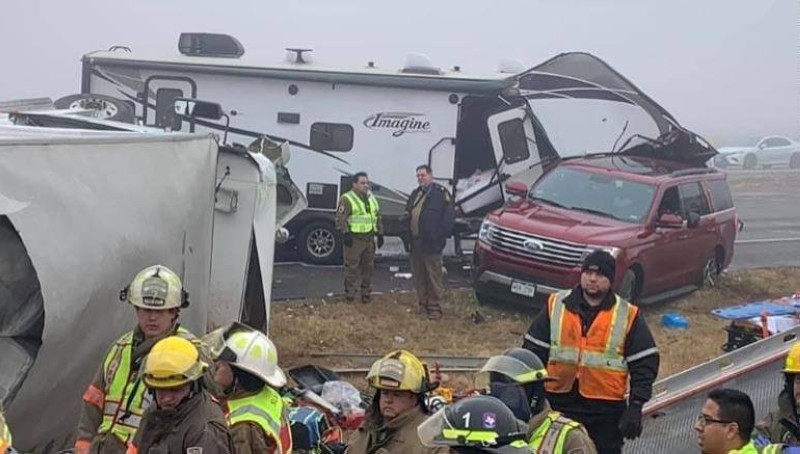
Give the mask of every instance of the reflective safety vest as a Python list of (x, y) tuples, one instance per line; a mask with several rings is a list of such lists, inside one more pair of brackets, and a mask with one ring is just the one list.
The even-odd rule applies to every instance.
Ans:
[(11, 434), (9, 429), (2, 414), (0, 414), (0, 454), (4, 454), (11, 448), (12, 442)]
[(569, 433), (574, 429), (580, 427), (580, 424), (564, 417), (559, 412), (551, 411), (533, 434), (529, 442), (529, 446), (534, 454), (562, 454)]
[[(761, 449), (760, 453), (763, 454), (779, 454), (783, 452), (784, 445), (782, 444), (769, 444)], [(738, 451), (741, 452), (746, 452), (744, 451)], [(759, 452), (757, 451), (752, 451), (755, 452)]]
[(228, 423), (230, 427), (243, 422), (253, 423), (261, 428), (265, 436), (273, 439), (277, 446), (277, 453), (289, 453), (292, 445), (284, 446), (285, 441), (281, 436), (284, 401), (278, 392), (268, 386), (264, 386), (259, 393), (237, 399), (229, 400), (227, 404), (227, 413)]
[(737, 450), (730, 450), (727, 454), (758, 454), (760, 453), (765, 454), (780, 453), (782, 450), (782, 446), (777, 444), (780, 448), (776, 451), (774, 450), (766, 451), (766, 449), (774, 449), (769, 446), (777, 446), (775, 445), (770, 445), (760, 451), (757, 449), (752, 441), (741, 448)]
[[(134, 436), (140, 425), (142, 417), (149, 403), (144, 400), (146, 387), (139, 377), (138, 370), (131, 370), (131, 359), (133, 348), (133, 338), (134, 332), (130, 331), (115, 342), (106, 357), (103, 364), (103, 370), (106, 386), (105, 394), (92, 385), (84, 396), (84, 400), (96, 401), (101, 398), (103, 402), (103, 420), (98, 430), (98, 434), (110, 433), (115, 435), (124, 445), (133, 440)], [(187, 339), (194, 339), (193, 335), (186, 329), (179, 327), (176, 334)]]
[(368, 197), (369, 210), (361, 197), (352, 190), (344, 194), (344, 198), (350, 203), (351, 212), (348, 218), (348, 224), (350, 232), (355, 233), (369, 233), (377, 231), (377, 218), (379, 206), (376, 198), (370, 193)]
[[(612, 308), (599, 311), (585, 335), (582, 331), (582, 323), (580, 315), (566, 309), (564, 301), (569, 292), (560, 292), (551, 296), (548, 302), (551, 328), (549, 358), (547, 366), (548, 375), (557, 379), (545, 383), (545, 389), (551, 393), (567, 393), (571, 391), (577, 378), (579, 394), (586, 398), (623, 401), (628, 388), (628, 369), (624, 349), (626, 339), (638, 311), (637, 307), (616, 296)], [(637, 353), (637, 358), (646, 355)]]

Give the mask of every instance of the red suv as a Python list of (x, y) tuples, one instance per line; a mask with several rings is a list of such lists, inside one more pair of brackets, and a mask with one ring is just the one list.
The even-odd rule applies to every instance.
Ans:
[(738, 220), (724, 173), (715, 169), (701, 168), (688, 164), (642, 157), (605, 154), (562, 161), (538, 179), (530, 190), (524, 183), (511, 182), (506, 185), (507, 192), (515, 196), (505, 206), (490, 213), (481, 225), (473, 259), (473, 280), (478, 299), (484, 301), (496, 298), (529, 304), (535, 295), (551, 293), (578, 285), (582, 260), (592, 249), (605, 249), (617, 258), (615, 290), (629, 300), (643, 304), (680, 295), (704, 285), (713, 285), (720, 271), (729, 265), (733, 256)]

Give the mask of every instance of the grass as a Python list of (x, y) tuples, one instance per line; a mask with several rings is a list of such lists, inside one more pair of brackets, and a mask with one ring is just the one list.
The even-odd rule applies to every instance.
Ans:
[[(281, 365), (286, 368), (308, 364), (339, 368), (353, 367), (353, 364), (311, 357), (311, 353), (359, 353), (380, 355), (401, 347), (420, 355), (433, 354), (476, 356), (490, 356), (510, 347), (520, 345), (524, 334), (533, 319), (533, 314), (514, 309), (478, 306), (470, 289), (449, 291), (443, 310), (445, 315), (440, 321), (430, 321), (416, 314), (416, 301), (413, 293), (404, 293), (377, 295), (369, 305), (348, 304), (338, 300), (311, 300), (272, 304), (270, 334), (278, 348)], [(711, 309), (793, 294), (800, 285), (800, 268), (739, 271), (723, 275), (717, 288), (698, 291), (682, 299), (642, 309), (661, 352), (661, 378), (701, 363), (722, 353), (721, 346), (728, 337), (723, 328), (728, 323), (711, 315)], [(660, 318), (666, 312), (679, 312), (689, 319), (690, 327), (685, 330), (672, 330), (661, 327)], [(470, 376), (455, 376), (449, 384), (457, 388), (469, 387)], [(485, 319), (477, 325), (471, 315), (477, 310)]]

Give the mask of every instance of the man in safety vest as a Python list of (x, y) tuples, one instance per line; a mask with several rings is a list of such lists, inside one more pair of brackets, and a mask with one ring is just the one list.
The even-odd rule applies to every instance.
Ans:
[(138, 377), (141, 363), (154, 344), (165, 337), (175, 334), (185, 337), (194, 337), (177, 323), (180, 309), (189, 306), (188, 295), (184, 290), (179, 276), (165, 266), (155, 265), (140, 271), (129, 285), (121, 293), (120, 298), (135, 307), (138, 322), (137, 327), (121, 336), (109, 349), (93, 381), (83, 395), (83, 407), (77, 432), (75, 452), (79, 454), (92, 453), (125, 453), (127, 444), (132, 440), (140, 424), (142, 416), (150, 401), (145, 393), (146, 388)]
[(439, 410), (423, 422), (417, 429), (417, 435), (424, 446), (432, 448), (445, 448), (447, 452), (457, 454), (493, 453), (498, 454), (529, 454), (533, 452), (526, 442), (526, 427), (524, 422), (516, 419), (513, 413), (499, 400), (491, 396), (479, 395), (464, 398)]
[(436, 388), (437, 384), (431, 384), (427, 368), (417, 357), (405, 350), (397, 350), (387, 355), (373, 364), (366, 378), (369, 385), (376, 390), (371, 406), (367, 411), (365, 422), (350, 438), (345, 454), (379, 454), (398, 453), (423, 454), (446, 453), (446, 448), (432, 448), (423, 446), (417, 434), (417, 427), (428, 417), (428, 410), (425, 404), (425, 394)]
[(142, 372), (142, 380), (153, 399), (153, 404), (146, 409), (139, 429), (128, 447), (127, 454), (154, 454), (158, 453), (193, 454), (230, 454), (234, 452), (229, 431), (222, 410), (211, 394), (205, 389), (203, 377), (207, 364), (201, 361), (198, 349), (191, 341), (177, 336), (170, 336), (157, 342), (145, 359)]
[(336, 219), (336, 227), (343, 237), (344, 279), (345, 295), (348, 302), (354, 301), (360, 286), (362, 303), (370, 303), (372, 288), (372, 278), (377, 239), (377, 248), (383, 247), (384, 240), (380, 210), (377, 199), (371, 193), (369, 180), (366, 172), (358, 172), (352, 176), (352, 189), (341, 196), (338, 205)]
[(782, 372), (784, 382), (784, 386), (777, 399), (777, 406), (764, 421), (759, 422), (757, 426), (757, 440), (794, 446), (800, 445), (800, 418), (798, 414), (798, 407), (800, 403), (800, 342), (795, 342), (788, 352)]
[(476, 377), (476, 388), (481, 389), (488, 389), (490, 395), (499, 399), (511, 409), (517, 419), (528, 422), (527, 439), (533, 452), (540, 454), (593, 454), (597, 452), (594, 444), (583, 426), (578, 422), (568, 419), (560, 413), (552, 410), (545, 396), (544, 383), (555, 379), (548, 376), (544, 365), (536, 355), (528, 350), (520, 348), (512, 348), (499, 355), (489, 358)]
[(277, 364), (278, 360), (277, 351), (274, 345), (266, 335), (245, 325), (235, 322), (229, 326), (216, 330), (203, 337), (203, 341), (211, 350), (217, 364), (216, 377), (217, 383), (224, 393), (218, 397), (224, 402), (235, 449), (238, 454), (250, 454), (265, 453), (286, 454), (292, 452), (292, 439), (286, 404), (279, 392), (286, 384), (286, 376)]
[(585, 425), (600, 454), (620, 454), (624, 442), (623, 438), (634, 439), (642, 434), (642, 407), (651, 397), (653, 384), (658, 374), (659, 354), (651, 333), (637, 307), (614, 294), (610, 289), (615, 277), (616, 265), (614, 257), (608, 251), (598, 250), (589, 254), (583, 262), (580, 284), (572, 290), (551, 295), (546, 306), (534, 321), (524, 337), (523, 347), (533, 351), (547, 366), (547, 373), (556, 380), (545, 382), (547, 397), (554, 410)]
[[(750, 439), (754, 428), (755, 420), (755, 411), (751, 400), (747, 394), (735, 389), (719, 389), (711, 392), (703, 406), (701, 412), (696, 421), (694, 427), (698, 434), (698, 443), (702, 454), (754, 454), (761, 453)], [(770, 447), (769, 451), (762, 452), (781, 452), (774, 447)]]

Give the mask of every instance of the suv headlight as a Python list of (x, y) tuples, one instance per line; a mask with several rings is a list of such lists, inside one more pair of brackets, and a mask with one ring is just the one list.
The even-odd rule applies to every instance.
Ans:
[(481, 241), (488, 242), (489, 238), (490, 229), (495, 225), (487, 220), (483, 220), (478, 233), (478, 239)]
[(587, 245), (586, 248), (581, 257), (581, 263), (585, 260), (588, 255), (596, 250), (602, 250), (608, 252), (614, 259), (618, 259), (621, 254), (622, 250), (621, 248), (609, 246)]

